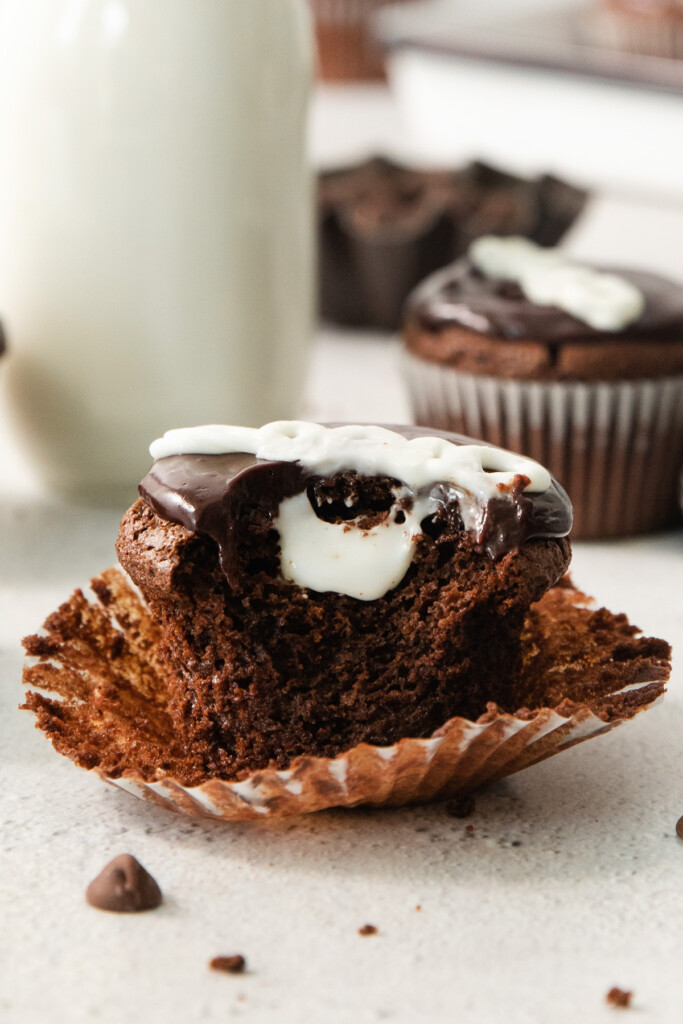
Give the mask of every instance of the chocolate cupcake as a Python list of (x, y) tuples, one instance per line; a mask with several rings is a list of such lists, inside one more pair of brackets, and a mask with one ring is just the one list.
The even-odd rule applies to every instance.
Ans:
[(344, 325), (396, 329), (400, 324), (403, 305), (411, 290), (427, 275), (465, 253), (473, 240), (483, 234), (524, 235), (545, 246), (555, 245), (572, 224), (586, 203), (587, 193), (548, 175), (529, 181), (478, 162), (457, 170), (428, 170), (403, 166), (383, 158), (374, 158), (356, 165), (320, 174), (318, 192), (320, 314), (324, 319)]
[(510, 708), (509, 676), (519, 672), (521, 631), (528, 609), (566, 572), (571, 509), (566, 496), (540, 466), (506, 453), (423, 431), (288, 423), (271, 425), (260, 431), (223, 431), (225, 454), (188, 454), (215, 449), (207, 433), (172, 432), (154, 449), (160, 457), (141, 485), (141, 500), (124, 516), (117, 546), (120, 562), (141, 590), (163, 632), (162, 658), (177, 687), (171, 712), (198, 767), (210, 763), (225, 779), (272, 764), (284, 769), (299, 755), (332, 757), (362, 742), (389, 746), (405, 736), (428, 736), (453, 715), (477, 717), (491, 700)]
[(679, 522), (678, 481), (683, 458), (683, 286), (648, 273), (578, 266), (555, 252), (543, 251), (522, 239), (482, 238), (471, 247), (469, 256), (426, 280), (410, 297), (405, 320), (405, 369), (417, 423), (468, 432), (544, 462), (567, 489), (575, 507), (574, 538), (610, 537), (654, 531)]
[(587, 608), (588, 599), (561, 577), (569, 562), (571, 510), (566, 494), (539, 464), (502, 450), (418, 428), (339, 427), (280, 422), (257, 430), (221, 426), (171, 432), (152, 447), (157, 460), (141, 485), (141, 498), (124, 516), (116, 549), (140, 591), (135, 591), (118, 570), (108, 570), (92, 581), (93, 598), (78, 591), (46, 621), (43, 633), (26, 638), (28, 706), (58, 750), (116, 785), (183, 813), (234, 819), (301, 813), (332, 806), (395, 805), (452, 797), (522, 768), (631, 718), (662, 695), (669, 668), (669, 647), (662, 641), (637, 637), (625, 617)]

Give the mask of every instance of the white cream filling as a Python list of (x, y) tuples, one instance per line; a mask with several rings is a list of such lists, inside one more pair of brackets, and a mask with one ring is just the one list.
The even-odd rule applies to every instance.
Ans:
[(616, 275), (577, 265), (557, 250), (544, 249), (521, 237), (508, 237), (484, 236), (474, 241), (470, 247), (469, 254), (474, 264), (486, 277), (516, 282), (530, 301), (537, 305), (558, 307), (597, 330), (612, 332), (620, 331), (640, 317), (645, 309), (645, 300), (641, 291), (628, 281)]
[(392, 509), (384, 522), (368, 530), (362, 530), (352, 522), (343, 525), (324, 522), (316, 514), (307, 496), (304, 492), (281, 502), (276, 526), (280, 535), (282, 573), (285, 578), (299, 585), (320, 592), (332, 591), (366, 601), (377, 600), (400, 583), (412, 562), (416, 538), (421, 532), (421, 520), (437, 510), (437, 503), (429, 499), (415, 503), (410, 512), (404, 511), (405, 521), (396, 523), (396, 510)]
[[(455, 445), (445, 439), (433, 437), (409, 438), (378, 426), (346, 426), (331, 428), (299, 421), (280, 421), (258, 429), (217, 425), (171, 430), (149, 447), (154, 459), (183, 454), (224, 454), (243, 451), (264, 459), (299, 462), (311, 472), (325, 477), (352, 470), (363, 476), (389, 476), (402, 482), (413, 493), (440, 483), (451, 486), (462, 496), (461, 511), (466, 529), (478, 529), (485, 505), (522, 474), (530, 479), (527, 491), (544, 492), (552, 482), (548, 471), (531, 459), (485, 445)], [(320, 592), (332, 591), (366, 601), (375, 600), (399, 584), (411, 564), (423, 519), (436, 511), (439, 503), (433, 498), (414, 499), (407, 509), (396, 505), (405, 494), (398, 490), (395, 503), (384, 522), (366, 531), (354, 522), (328, 523), (318, 517), (305, 492), (281, 501), (276, 524), (280, 537), (282, 575), (293, 583)]]

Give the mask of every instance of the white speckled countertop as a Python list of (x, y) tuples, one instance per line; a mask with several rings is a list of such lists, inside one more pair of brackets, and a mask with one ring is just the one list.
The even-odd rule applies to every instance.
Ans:
[[(233, 826), (184, 820), (118, 792), (58, 757), (17, 706), (21, 698), (19, 642), (73, 589), (113, 561), (113, 543), (121, 509), (88, 509), (37, 497), (21, 459), (7, 440), (0, 456), (0, 477), (12, 485), (0, 504), (0, 853), (0, 1020), (5, 1024), (100, 1021), (106, 1024), (188, 1024), (232, 1019), (289, 1024), (388, 1020), (397, 1024), (592, 1024), (632, 1012), (635, 1020), (679, 1024), (683, 1017), (683, 845), (673, 830), (683, 811), (683, 679), (679, 658), (666, 700), (636, 721), (496, 785), (478, 797), (475, 814), (464, 822), (447, 816), (442, 806), (383, 812), (327, 812), (307, 819)], [(575, 546), (574, 572), (579, 584), (613, 610), (623, 610), (646, 631), (676, 643), (683, 634), (683, 531), (648, 539)], [(399, 420), (407, 415), (392, 341), (328, 332), (317, 338), (307, 413), (324, 418)], [(84, 903), (84, 887), (112, 856), (134, 853), (157, 878), (167, 898), (160, 911), (120, 917), (95, 911)], [(635, 232), (641, 248), (673, 233), (669, 214), (640, 209), (637, 231), (621, 205), (602, 200), (571, 244), (602, 256)], [(207, 968), (211, 956), (244, 953), (250, 970), (243, 976), (218, 975)], [(604, 995), (614, 985), (635, 991), (633, 1012), (608, 1009)], [(365, 922), (379, 927), (376, 936), (357, 935)]]

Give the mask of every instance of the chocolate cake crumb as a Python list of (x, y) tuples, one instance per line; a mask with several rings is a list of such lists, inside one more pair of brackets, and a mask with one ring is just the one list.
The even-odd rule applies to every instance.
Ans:
[(683, 816), (678, 819), (675, 827), (676, 833), (679, 838), (683, 840)]
[[(29, 691), (24, 706), (36, 714), (38, 727), (46, 733), (56, 750), (86, 769), (95, 769), (115, 780), (128, 771), (149, 782), (158, 779), (160, 769), (185, 786), (199, 785), (209, 779), (230, 777), (231, 772), (215, 758), (204, 760), (202, 752), (185, 745), (172, 718), (173, 684), (157, 658), (162, 634), (142, 600), (119, 570), (109, 569), (94, 581), (112, 596), (107, 608), (78, 591), (46, 621), (48, 654), (39, 654), (37, 663), (25, 666), (23, 680)], [(509, 680), (508, 706), (532, 708), (532, 720), (540, 708), (553, 708), (568, 718), (585, 704), (608, 726), (631, 719), (663, 693), (670, 670), (670, 646), (664, 642), (640, 636), (625, 616), (590, 608), (584, 595), (563, 585), (552, 590), (528, 612), (521, 641), (522, 667), (518, 678)], [(111, 642), (118, 630), (127, 637), (126, 653), (116, 664), (116, 680), (125, 680), (125, 686), (112, 686)], [(485, 721), (495, 721), (502, 711), (489, 701)], [(52, 660), (56, 654), (64, 670), (56, 673)], [(615, 648), (622, 654), (628, 645), (629, 657), (614, 658)], [(36, 638), (30, 637), (24, 642), (28, 651)], [(626, 689), (648, 679), (650, 684)]]
[(213, 970), (226, 973), (237, 974), (243, 973), (246, 967), (246, 959), (241, 955), (237, 954), (228, 956), (217, 956), (210, 960), (209, 967)]
[(97, 909), (120, 913), (132, 913), (145, 911), (157, 908), (162, 903), (162, 893), (156, 881), (134, 857), (128, 854), (123, 854), (111, 861), (89, 885), (86, 891), (86, 899), (89, 904)]
[(620, 1008), (630, 1008), (633, 994), (631, 991), (622, 990), (618, 987), (614, 987), (606, 994), (606, 1001), (608, 1005)]
[(371, 924), (367, 924), (358, 929), (358, 934), (362, 936), (368, 936), (377, 934), (378, 930), (377, 927)]
[(469, 793), (450, 801), (446, 805), (445, 810), (448, 815), (459, 819), (463, 819), (472, 815), (476, 808), (474, 799)]

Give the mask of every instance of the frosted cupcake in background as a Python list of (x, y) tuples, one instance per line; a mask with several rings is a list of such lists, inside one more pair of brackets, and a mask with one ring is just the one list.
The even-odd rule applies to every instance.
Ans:
[(319, 78), (330, 81), (374, 80), (384, 78), (384, 62), (382, 50), (373, 37), (372, 28), (372, 17), (382, 8), (392, 3), (405, 3), (407, 0), (310, 0), (315, 21), (318, 51)]
[(671, 58), (683, 58), (683, 0), (600, 0), (599, 5), (590, 17), (591, 35), (596, 42), (630, 53)]
[(574, 264), (556, 250), (541, 250), (527, 240), (487, 237), (474, 242), (467, 257), (429, 277), (410, 297), (405, 318), (405, 370), (417, 424), (471, 434), (542, 461), (567, 489), (575, 508), (574, 538), (604, 538), (655, 531), (680, 523), (678, 484), (683, 458), (683, 286), (654, 275), (630, 270), (610, 270)]

